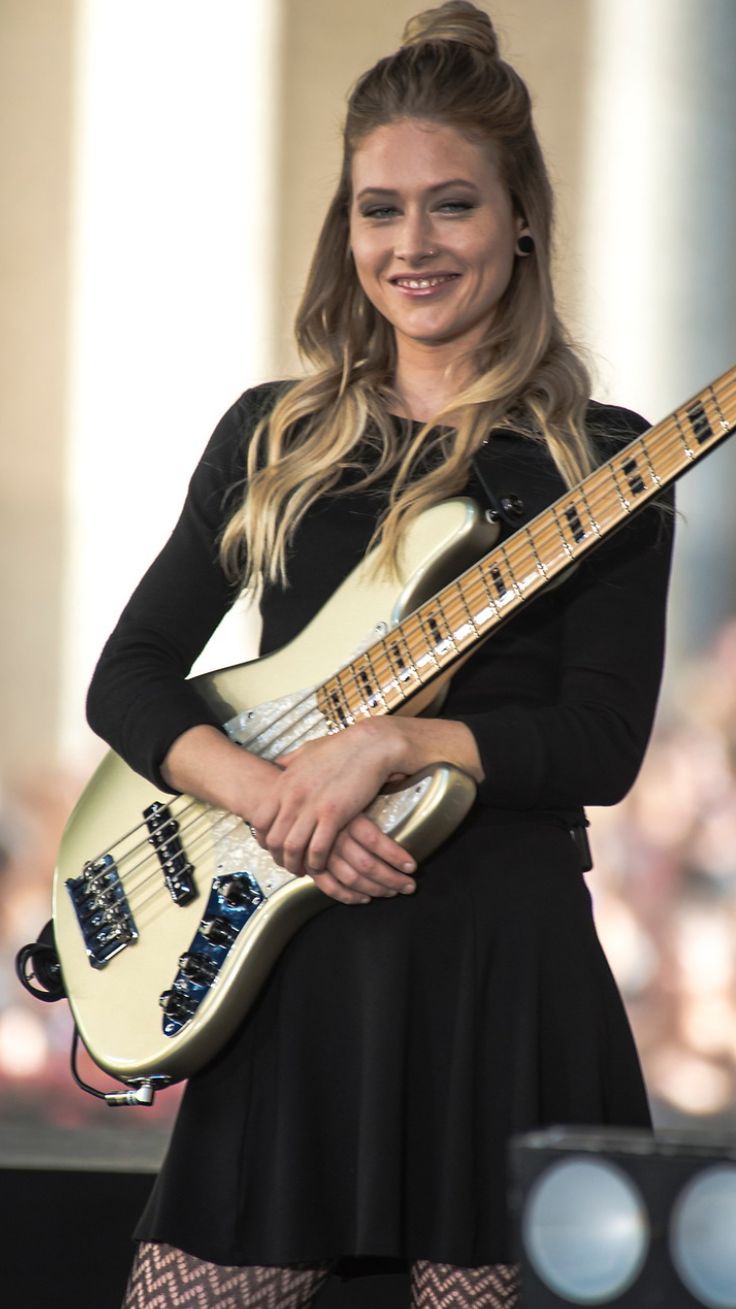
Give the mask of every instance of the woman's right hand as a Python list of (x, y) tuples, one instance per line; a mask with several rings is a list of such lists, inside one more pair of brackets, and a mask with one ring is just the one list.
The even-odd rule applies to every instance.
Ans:
[[(202, 725), (189, 729), (173, 742), (160, 769), (164, 779), (174, 789), (241, 816), (249, 824), (255, 815), (267, 816), (284, 775), (281, 769), (236, 745), (214, 727)], [(297, 875), (309, 875), (325, 894), (345, 904), (364, 904), (374, 898), (413, 892), (415, 883), (407, 868), (416, 866), (407, 852), (383, 832), (362, 812), (346, 822), (335, 838), (322, 869), (309, 869), (301, 859), (297, 866), (290, 856), (291, 870)], [(267, 834), (255, 827), (256, 838), (264, 849), (268, 849), (264, 839)]]
[(365, 814), (359, 814), (340, 831), (333, 845), (324, 871), (304, 870), (323, 892), (342, 903), (349, 904), (369, 903), (371, 899), (412, 893), (415, 888), (414, 876), (404, 871), (407, 867), (407, 851), (389, 837)]

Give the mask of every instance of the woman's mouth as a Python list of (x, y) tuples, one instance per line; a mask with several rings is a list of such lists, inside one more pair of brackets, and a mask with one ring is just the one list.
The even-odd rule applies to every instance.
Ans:
[(440, 288), (449, 284), (461, 275), (457, 273), (441, 273), (421, 275), (402, 275), (390, 278), (391, 284), (404, 293), (416, 296), (428, 295)]

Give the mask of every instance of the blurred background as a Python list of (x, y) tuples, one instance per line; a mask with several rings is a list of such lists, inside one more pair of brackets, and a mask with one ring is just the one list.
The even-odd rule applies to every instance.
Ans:
[[(397, 45), (404, 20), (422, 6), (415, 0), (29, 0), (0, 0), (0, 371), (2, 615), (0, 749), (0, 1126), (34, 1130), (43, 1122), (94, 1135), (110, 1111), (76, 1089), (67, 1071), (71, 1022), (65, 1005), (43, 1006), (24, 994), (13, 975), (13, 956), (49, 917), (52, 870), (62, 824), (103, 750), (84, 724), (83, 695), (97, 654), (131, 588), (173, 525), (192, 467), (221, 413), (247, 385), (297, 369), (290, 330), (312, 248), (338, 170), (340, 126), (346, 88), (365, 67)], [(736, 78), (736, 3), (725, 0), (488, 0), (506, 54), (528, 80), (558, 199), (557, 280), (562, 315), (592, 362), (598, 399), (611, 398), (657, 420), (736, 362)], [(667, 673), (655, 735), (635, 791), (616, 809), (591, 811), (595, 871), (590, 875), (599, 929), (629, 1008), (658, 1123), (736, 1126), (736, 588), (735, 441), (713, 455), (682, 483)], [(214, 666), (249, 656), (255, 639), (248, 617), (236, 611), (199, 664)], [(164, 1135), (178, 1098), (173, 1089), (150, 1112), (125, 1115), (129, 1129)]]

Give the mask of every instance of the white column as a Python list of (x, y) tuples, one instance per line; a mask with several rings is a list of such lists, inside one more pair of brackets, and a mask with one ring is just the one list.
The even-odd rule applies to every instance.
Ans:
[[(736, 362), (736, 243), (733, 238), (736, 198), (736, 3), (726, 0), (593, 0), (584, 257), (588, 275), (585, 311), (587, 339), (596, 356), (603, 385), (599, 391), (657, 421)], [(736, 480), (736, 448), (733, 443), (710, 456), (679, 485), (679, 502), (687, 521), (679, 523), (671, 625), (674, 656), (702, 646), (736, 602), (736, 518), (732, 493)]]
[(125, 0), (80, 0), (78, 14), (71, 381), (69, 406), (67, 590), (61, 756), (77, 760), (92, 743), (83, 721), (83, 695), (97, 654), (131, 588), (173, 525), (191, 470), (220, 414), (248, 384), (271, 375), (273, 334), (271, 300), (275, 190), (279, 0)]

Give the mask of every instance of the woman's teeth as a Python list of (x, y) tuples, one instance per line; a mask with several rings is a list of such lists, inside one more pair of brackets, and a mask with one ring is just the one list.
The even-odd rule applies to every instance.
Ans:
[(436, 286), (453, 279), (457, 275), (453, 274), (432, 277), (416, 278), (403, 277), (394, 279), (394, 283), (399, 286), (414, 290), (418, 290), (429, 289)]

